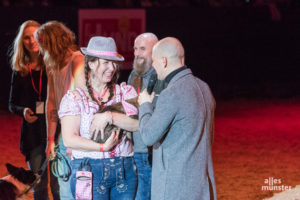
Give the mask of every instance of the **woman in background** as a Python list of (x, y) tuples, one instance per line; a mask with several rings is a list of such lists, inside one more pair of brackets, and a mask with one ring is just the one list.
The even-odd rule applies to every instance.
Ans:
[[(9, 102), (9, 109), (10, 111), (23, 117), (23, 120), (21, 129), (20, 150), (25, 157), (28, 164), (28, 167), (36, 173), (38, 173), (46, 158), (45, 150), (46, 146), (46, 132), (45, 107), (45, 102), (47, 94), (47, 78), (43, 61), (41, 56), (39, 53), (39, 48), (34, 39), (33, 35), (40, 25), (37, 21), (29, 20), (23, 23), (20, 27), (17, 35), (15, 39), (10, 53), (11, 57), (11, 66), (13, 71), (12, 75)], [(47, 186), (48, 182), (47, 171), (45, 170), (40, 181), (34, 188), (34, 199), (41, 200), (49, 199)], [(59, 199), (58, 186), (55, 182), (51, 185), (54, 199)]]
[[(56, 137), (56, 133), (60, 134), (60, 125), (58, 119), (57, 112), (62, 98), (67, 91), (76, 87), (84, 87), (85, 83), (84, 72), (84, 57), (78, 49), (75, 39), (74, 33), (62, 23), (57, 21), (49, 21), (38, 28), (34, 36), (40, 48), (46, 68), (48, 76), (48, 92), (46, 104), (47, 130), (48, 137), (47, 154), (51, 151), (51, 155), (55, 155), (54, 148), (55, 144), (54, 139)], [(69, 200), (73, 199), (68, 180), (63, 178), (69, 174), (64, 172), (65, 167), (63, 163), (59, 162), (57, 167), (59, 176), (63, 177), (58, 179), (60, 190), (60, 198), (63, 200)], [(70, 159), (66, 154), (69, 153), (64, 145), (60, 135), (59, 137), (59, 151), (69, 165)]]

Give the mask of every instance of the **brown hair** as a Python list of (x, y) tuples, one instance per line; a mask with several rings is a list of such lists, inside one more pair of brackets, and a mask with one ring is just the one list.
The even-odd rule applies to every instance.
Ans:
[[(89, 78), (90, 76), (90, 72), (91, 70), (88, 64), (88, 62), (93, 62), (100, 58), (92, 56), (85, 55), (84, 71), (85, 71), (86, 86), (88, 90), (88, 92), (93, 101), (98, 102), (94, 96), (93, 94), (92, 87), (90, 84)], [(116, 61), (112, 61), (117, 63), (117, 68), (115, 73), (112, 79), (108, 84), (107, 82), (107, 88), (108, 86), (110, 95), (107, 102), (111, 100), (114, 95), (114, 86), (117, 82), (119, 77), (119, 71), (120, 73), (119, 66), (120, 63)], [(102, 103), (98, 106), (100, 106), (100, 110), (104, 109), (103, 108), (103, 103)]]
[(72, 52), (77, 50), (77, 46), (75, 42), (75, 36), (73, 32), (62, 23), (57, 21), (49, 21), (41, 26), (35, 33), (35, 37), (40, 47), (44, 52), (43, 58), (47, 68), (50, 72), (53, 70), (58, 70), (62, 68), (66, 64), (66, 60), (72, 53)]

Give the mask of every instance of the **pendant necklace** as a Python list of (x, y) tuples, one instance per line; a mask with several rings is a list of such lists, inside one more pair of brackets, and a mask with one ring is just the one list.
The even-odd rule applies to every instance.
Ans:
[(93, 92), (96, 97), (96, 99), (98, 102), (100, 106), (103, 100), (103, 96), (104, 97), (108, 89), (108, 87), (106, 87), (106, 88), (102, 94), (99, 93), (94, 89), (93, 88)]

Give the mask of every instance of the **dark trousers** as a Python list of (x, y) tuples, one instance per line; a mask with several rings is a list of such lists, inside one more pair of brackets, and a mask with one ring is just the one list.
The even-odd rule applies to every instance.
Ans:
[[(36, 148), (30, 152), (30, 155), (27, 163), (29, 168), (30, 169), (37, 173), (40, 171), (41, 167), (44, 162), (46, 158), (45, 152), (44, 152), (43, 148), (39, 147)], [(41, 181), (33, 188), (34, 199), (37, 200), (47, 200), (49, 199), (48, 190), (48, 179), (47, 168), (41, 177)], [(53, 173), (50, 173), (50, 182), (51, 190), (53, 197), (54, 200), (60, 200), (59, 193), (59, 188), (57, 180), (58, 179), (51, 174)]]

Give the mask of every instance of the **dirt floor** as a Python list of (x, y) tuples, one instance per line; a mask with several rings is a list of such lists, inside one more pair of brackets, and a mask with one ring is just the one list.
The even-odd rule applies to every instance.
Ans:
[(225, 102), (220, 102), (217, 106), (215, 133), (215, 140), (213, 148), (213, 156), (218, 199), (223, 200), (258, 200), (272, 196), (274, 192), (282, 192), (278, 189), (275, 191), (263, 190), (261, 186), (269, 186), (265, 179), (280, 179), (281, 184), (272, 184), (275, 186), (289, 186), (294, 187), (300, 183), (300, 142), (299, 138), (300, 130), (300, 100), (295, 100), (250, 101), (240, 100)]
[[(300, 135), (300, 99), (278, 100), (241, 100), (236, 100), (217, 102), (217, 107), (215, 123), (215, 136), (213, 148), (213, 156), (216, 182), (217, 186), (217, 195), (219, 200), (259, 200), (273, 196), (273, 193), (278, 193), (282, 191), (283, 186), (294, 187), (300, 184)], [(3, 111), (0, 114), (0, 177), (6, 175), (5, 163), (8, 162), (18, 166), (27, 167), (24, 158), (19, 151), (19, 133), (21, 122), (21, 118)], [(274, 182), (272, 186), (277, 186), (275, 190), (271, 191), (270, 183), (265, 181), (280, 179), (280, 184)]]

